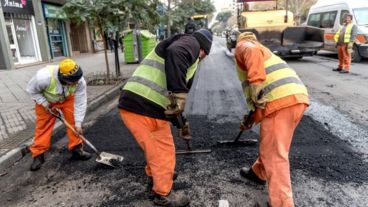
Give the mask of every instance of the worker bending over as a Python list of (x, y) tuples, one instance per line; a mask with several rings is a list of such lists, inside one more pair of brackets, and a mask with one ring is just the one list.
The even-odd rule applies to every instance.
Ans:
[(246, 167), (242, 168), (240, 173), (244, 177), (263, 185), (267, 182), (268, 186), (269, 205), (273, 207), (289, 207), (294, 206), (290, 177), (289, 160), (289, 151), (294, 131), (302, 117), (309, 103), (307, 89), (293, 69), (290, 68), (282, 59), (275, 55), (268, 49), (258, 42), (256, 36), (250, 32), (246, 32), (239, 35), (235, 51), (235, 57), (237, 66), (238, 76), (242, 83), (244, 93), (247, 98), (248, 108), (254, 112), (250, 118), (251, 122), (247, 125), (241, 124), (243, 128), (247, 129), (251, 128), (254, 123), (260, 123), (259, 154), (258, 158), (250, 168)]
[[(57, 114), (56, 108), (61, 110), (66, 121), (72, 125), (79, 134), (83, 133), (81, 126), (85, 116), (87, 103), (86, 82), (82, 76), (83, 74), (81, 67), (72, 60), (70, 59), (65, 59), (58, 65), (50, 65), (39, 70), (36, 74), (29, 82), (26, 89), (29, 94), (36, 104), (35, 106), (36, 120), (35, 133), (33, 143), (29, 148), (34, 159), (30, 169), (33, 171), (40, 169), (45, 160), (44, 153), (49, 149), (52, 132), (56, 118), (53, 114)], [(71, 129), (67, 128), (67, 135), (69, 139), (68, 149), (71, 151), (74, 158), (82, 160), (87, 160), (91, 157), (90, 153), (86, 152), (82, 149), (83, 142)]]
[[(123, 87), (119, 102), (120, 114), (124, 123), (133, 135), (144, 152), (146, 161), (146, 166), (145, 171), (147, 176), (153, 179), (154, 204), (164, 206), (186, 206), (190, 201), (187, 196), (176, 193), (172, 191), (174, 171), (176, 162), (174, 141), (170, 129), (170, 121), (176, 122), (176, 118), (179, 117), (184, 110), (186, 98), (193, 80), (199, 62), (209, 54), (212, 43), (212, 35), (207, 29), (201, 29), (196, 31), (192, 34), (181, 34), (173, 36), (159, 43), (145, 59), (141, 63), (132, 76)], [(185, 126), (180, 126), (179, 137), (186, 139), (191, 136), (188, 123), (184, 121)]]

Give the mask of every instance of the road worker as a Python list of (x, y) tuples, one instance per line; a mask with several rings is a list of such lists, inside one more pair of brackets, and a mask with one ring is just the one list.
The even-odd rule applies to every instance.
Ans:
[(351, 55), (353, 51), (354, 42), (357, 35), (357, 26), (352, 23), (352, 18), (354, 17), (350, 14), (346, 14), (344, 17), (344, 23), (342, 27), (338, 30), (334, 37), (335, 42), (337, 42), (337, 46), (339, 63), (338, 67), (335, 69), (333, 69), (333, 71), (337, 71), (341, 73), (349, 73), (350, 69), (351, 59)]
[[(86, 111), (87, 103), (86, 82), (83, 77), (83, 73), (81, 67), (75, 63), (72, 59), (64, 59), (57, 65), (50, 65), (41, 69), (32, 77), (27, 86), (27, 91), (36, 104), (35, 107), (36, 119), (34, 140), (33, 143), (29, 148), (32, 154), (33, 162), (31, 165), (31, 170), (34, 171), (40, 169), (45, 160), (44, 153), (50, 148), (50, 141), (56, 117), (53, 114), (59, 113), (55, 110), (60, 108), (66, 121), (75, 127), (76, 131), (80, 134), (82, 134), (82, 123), (84, 119)], [(83, 141), (67, 127), (67, 135), (69, 139), (68, 149), (72, 152), (73, 157), (80, 160), (87, 160), (91, 157), (90, 153), (83, 151)]]
[(247, 125), (241, 124), (241, 128), (246, 129), (251, 128), (254, 123), (260, 123), (259, 154), (258, 158), (251, 167), (245, 167), (241, 169), (240, 174), (244, 177), (259, 184), (263, 184), (268, 183), (268, 205), (275, 207), (290, 207), (294, 205), (290, 178), (289, 159), (289, 151), (294, 131), (302, 117), (309, 103), (307, 89), (293, 69), (290, 68), (282, 59), (275, 55), (267, 48), (257, 41), (255, 34), (250, 32), (246, 32), (239, 35), (235, 51), (235, 57), (239, 79), (241, 80), (244, 93), (247, 98), (248, 108), (254, 112), (250, 118), (251, 122)]
[[(199, 62), (209, 54), (212, 43), (212, 35), (207, 29), (200, 29), (191, 34), (178, 34), (160, 42), (152, 51), (141, 63), (132, 76), (123, 87), (119, 102), (120, 114), (123, 122), (133, 135), (144, 152), (146, 161), (145, 171), (147, 176), (153, 180), (153, 186), (151, 190), (154, 194), (153, 203), (162, 206), (186, 206), (191, 200), (185, 195), (172, 191), (174, 172), (176, 160), (175, 148), (170, 128), (171, 117), (181, 114), (184, 110), (186, 98), (192, 83), (193, 78)], [(185, 128), (179, 130), (179, 136), (184, 139), (190, 134), (189, 127), (185, 122)]]

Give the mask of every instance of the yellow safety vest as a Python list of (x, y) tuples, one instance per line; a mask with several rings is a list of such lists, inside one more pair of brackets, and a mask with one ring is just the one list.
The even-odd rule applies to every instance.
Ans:
[[(347, 25), (346, 28), (344, 36), (344, 43), (348, 43), (350, 42), (351, 34), (353, 26), (353, 24), (351, 23)], [(335, 42), (338, 42), (340, 34), (342, 28), (339, 28), (337, 32), (334, 36), (334, 38)]]
[[(298, 94), (304, 94), (308, 96), (307, 88), (305, 86), (293, 69), (288, 66), (287, 63), (277, 56), (273, 54), (265, 63), (266, 79), (262, 84), (262, 92), (263, 96), (267, 98), (267, 102), (271, 102), (278, 99), (291, 95)], [(247, 72), (243, 70), (237, 65), (236, 65), (238, 76), (242, 84), (243, 92), (246, 97), (248, 108), (253, 111), (255, 108), (254, 104), (251, 98), (249, 83), (247, 80)]]
[[(126, 84), (121, 88), (124, 90), (130, 91), (151, 101), (159, 105), (165, 109), (170, 103), (168, 96), (165, 68), (165, 60), (156, 54), (155, 49), (153, 49), (145, 58), (137, 68), (133, 74), (128, 80)], [(199, 59), (197, 59), (195, 63), (188, 68), (186, 76), (187, 83), (194, 75), (196, 71), (198, 65)]]
[(66, 89), (65, 93), (63, 89), (63, 94), (58, 94), (57, 89), (57, 80), (54, 75), (55, 74), (54, 71), (57, 70), (58, 70), (58, 68), (54, 66), (47, 66), (49, 71), (51, 75), (51, 78), (49, 86), (43, 91), (42, 92), (43, 95), (49, 103), (55, 103), (59, 102), (60, 103), (64, 102), (67, 97), (72, 95), (75, 93), (77, 86), (75, 85), (71, 86), (67, 86), (67, 91)]

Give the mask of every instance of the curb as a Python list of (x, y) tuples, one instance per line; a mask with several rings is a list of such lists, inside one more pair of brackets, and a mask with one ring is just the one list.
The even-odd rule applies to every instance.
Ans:
[[(19, 161), (29, 152), (27, 147), (31, 144), (32, 144), (33, 134), (23, 143), (20, 146), (13, 149), (9, 151), (0, 157), (0, 176), (6, 174), (5, 170)], [(120, 88), (125, 84), (126, 80), (125, 80), (121, 83), (120, 83), (99, 96), (88, 104), (87, 109), (86, 116), (93, 111), (97, 109), (100, 105), (109, 101), (116, 97), (119, 93), (120, 92)], [(54, 127), (53, 131), (53, 135), (63, 129), (63, 124), (58, 122), (57, 122)]]

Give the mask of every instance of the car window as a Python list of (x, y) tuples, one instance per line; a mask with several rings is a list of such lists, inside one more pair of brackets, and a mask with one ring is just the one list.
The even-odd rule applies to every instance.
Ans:
[(322, 13), (321, 22), (321, 28), (331, 28), (335, 25), (334, 24), (336, 17), (337, 11), (330, 11), (332, 12), (328, 12)]
[(319, 13), (315, 14), (310, 14), (307, 24), (307, 25), (316, 27), (320, 27), (321, 15), (322, 14)]
[(342, 10), (340, 16), (340, 25), (343, 25), (344, 21), (344, 17), (345, 15), (351, 13), (347, 10)]

